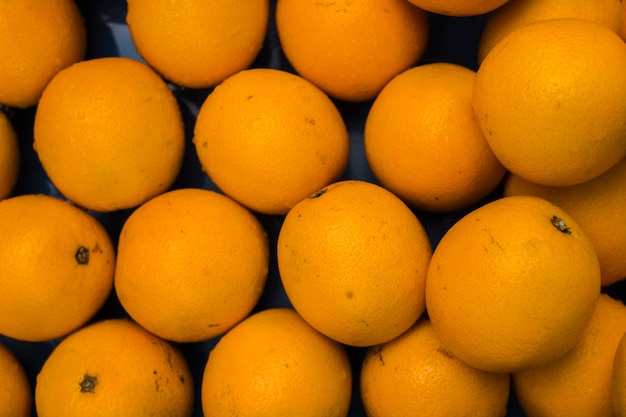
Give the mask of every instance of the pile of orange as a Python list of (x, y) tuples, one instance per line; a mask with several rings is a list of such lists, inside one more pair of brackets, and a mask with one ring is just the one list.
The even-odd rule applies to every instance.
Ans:
[[(471, 415), (519, 417), (581, 415), (626, 417), (626, 27), (626, 2), (547, 0), (371, 0), (353, 1), (237, 0), (130, 0), (121, 8), (93, 0), (7, 0), (0, 5), (0, 309), (0, 415), (56, 417), (142, 415), (189, 417), (251, 416), (390, 417)], [(456, 52), (446, 50), (454, 32)]]

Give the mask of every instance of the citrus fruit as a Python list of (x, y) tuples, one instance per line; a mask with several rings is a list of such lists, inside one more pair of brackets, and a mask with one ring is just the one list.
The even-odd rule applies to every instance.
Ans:
[(426, 307), (436, 333), (445, 349), (471, 366), (493, 372), (514, 373), (545, 365), (562, 357), (578, 343), (592, 316), (600, 294), (600, 269), (593, 245), (578, 223), (565, 211), (544, 199), (530, 196), (517, 196), (498, 199), (473, 210), (455, 223), (444, 235), (434, 251), (426, 279)]
[(191, 417), (193, 404), (193, 381), (186, 359), (175, 346), (150, 333), (137, 324), (127, 319), (108, 319), (93, 323), (72, 333), (59, 343), (45, 361), (37, 377), (35, 392), (36, 411), (39, 417), (72, 417), (85, 416), (116, 417), (125, 415), (165, 417)]
[(132, 213), (124, 224), (119, 238), (114, 285), (121, 304), (134, 320), (157, 336), (178, 342), (190, 342), (206, 340), (224, 333), (247, 315), (256, 304), (263, 290), (268, 271), (269, 247), (267, 236), (260, 222), (246, 209), (226, 196), (208, 190), (188, 188), (166, 192), (143, 204)]
[(37, 103), (45, 87), (58, 71), (84, 59), (86, 51), (86, 31), (83, 19), (75, 0), (10, 0), (0, 3), (0, 51), (2, 51), (2, 62), (0, 66), (0, 104), (13, 107), (22, 108), (33, 106)]
[(479, 67), (474, 87), (473, 104), (480, 126), (496, 156), (508, 170), (529, 181), (540, 184), (561, 186), (578, 184), (592, 179), (611, 168), (626, 155), (626, 45), (615, 32), (593, 21), (573, 18), (539, 20), (513, 32), (493, 48)]
[(378, 181), (413, 207), (428, 211), (451, 211), (461, 209), (477, 202), (488, 195), (500, 183), (506, 171), (492, 152), (475, 118), (472, 107), (472, 93), (476, 72), (459, 65), (441, 62), (421, 65), (407, 70), (398, 75), (387, 84), (376, 98), (367, 116), (364, 133), (365, 149), (367, 161)]
[(132, 41), (140, 56), (153, 68), (167, 79), (180, 86), (191, 88), (203, 88), (215, 86), (229, 76), (250, 66), (262, 48), (268, 26), (269, 14), (269, 0), (263, 0), (225, 0), (205, 2), (198, 0), (173, 1), (165, 0), (129, 0), (127, 11), (127, 22)]
[(626, 277), (626, 214), (623, 209), (626, 205), (626, 159), (624, 159), (608, 171), (592, 180), (573, 186), (555, 187), (539, 185), (529, 182), (514, 174), (507, 176), (504, 185), (504, 195), (532, 195), (544, 198), (559, 206), (573, 216), (594, 244), (601, 268), (602, 285), (606, 286), (622, 280)]
[(33, 399), (31, 386), (24, 368), (15, 355), (8, 347), (0, 342), (0, 416), (7, 417), (32, 417)]
[(620, 301), (616, 300), (605, 294), (601, 294), (594, 314), (580, 342), (567, 354), (559, 360), (538, 368), (524, 372), (513, 374), (512, 379), (516, 397), (527, 417), (544, 416), (613, 416), (611, 398), (612, 365), (617, 347), (622, 336), (626, 331), (626, 306)]
[(344, 344), (356, 346), (370, 346), (386, 342), (406, 331), (424, 311), (424, 293), (426, 273), (431, 255), (431, 245), (419, 219), (399, 198), (379, 185), (359, 180), (347, 180), (334, 183), (298, 203), (286, 216), (279, 233), (277, 244), (277, 257), (279, 274), (289, 300), (302, 317), (318, 331)]
[(620, 24), (618, 32), (617, 32), (624, 41), (626, 41), (626, 3), (622, 1), (621, 4), (620, 20)]
[(11, 122), (5, 113), (0, 110), (0, 200), (10, 196), (14, 189), (19, 175), (20, 161), (20, 153), (17, 134)]
[(112, 290), (115, 261), (114, 249), (108, 233), (95, 217), (63, 200), (42, 194), (25, 194), (0, 201), (0, 316), (0, 333), (15, 339), (27, 341), (45, 341), (64, 336), (85, 324), (104, 304)]
[(348, 161), (349, 143), (348, 133), (340, 113), (333, 103), (322, 91), (301, 77), (282, 70), (259, 68), (242, 71), (230, 77), (214, 89), (201, 106), (196, 121), (193, 141), (203, 169), (220, 190), (243, 205), (255, 211), (266, 214), (284, 214), (297, 202), (339, 178), (344, 171)]
[(34, 123), (34, 147), (45, 171), (52, 182), (63, 195), (81, 207), (102, 212), (132, 208), (167, 190), (177, 177), (182, 163), (185, 141), (182, 119), (176, 99), (163, 80), (145, 64), (133, 59), (121, 57), (107, 57), (82, 61), (59, 72), (45, 88), (36, 111)]
[(626, 332), (621, 338), (613, 361), (612, 372), (612, 377), (611, 394), (613, 409), (616, 417), (622, 417), (626, 416)]
[(505, 416), (510, 387), (510, 378), (508, 374), (486, 372), (469, 366), (444, 349), (433, 330), (429, 319), (421, 318), (413, 327), (398, 337), (386, 343), (369, 348), (361, 366), (360, 393), (368, 417), (406, 417), (427, 415), (431, 417), (445, 417), (466, 415), (471, 409), (471, 415), (477, 417)]
[(536, 21), (557, 18), (576, 18), (592, 20), (606, 26), (617, 33), (619, 29), (619, 19), (622, 0), (600, 0), (591, 2), (584, 0), (509, 0), (501, 7), (491, 13), (488, 17), (478, 45), (478, 61), (481, 62), (489, 51), (508, 34), (519, 28)]
[(442, 15), (463, 17), (466, 16), (473, 16), (482, 15), (493, 11), (500, 7), (509, 1), (509, 0), (429, 0), (407, 0), (411, 3), (427, 11)]
[(315, 84), (333, 98), (353, 102), (365, 101), (374, 98), (386, 83), (397, 74), (417, 63), (426, 49), (429, 31), (427, 13), (404, 0), (374, 0), (329, 2), (289, 0), (280, 0), (276, 7), (276, 26), (281, 47), (286, 57), (297, 73)]
[(202, 381), (202, 406), (205, 417), (236, 415), (240, 417), (264, 416), (285, 417), (347, 417), (351, 397), (352, 378), (349, 360), (344, 346), (322, 335), (307, 324), (292, 308), (270, 308), (251, 315), (224, 335), (209, 354)]

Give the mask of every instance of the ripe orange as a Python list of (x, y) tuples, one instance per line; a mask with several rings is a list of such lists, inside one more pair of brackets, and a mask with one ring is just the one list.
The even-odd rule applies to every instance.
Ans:
[(600, 268), (592, 243), (582, 229), (569, 214), (546, 200), (529, 196), (501, 198), (478, 208), (463, 217), (446, 232), (433, 253), (426, 280), (426, 307), (436, 333), (445, 349), (470, 365), (487, 371), (513, 373), (545, 365), (565, 355), (579, 341), (593, 314), (600, 292)]
[(175, 346), (150, 333), (132, 321), (124, 319), (109, 319), (91, 324), (71, 334), (60, 342), (45, 361), (37, 378), (35, 390), (36, 411), (39, 417), (71, 417), (88, 416), (110, 417), (129, 416), (188, 417), (192, 415), (193, 399), (193, 381), (186, 359)]
[(485, 372), (469, 366), (444, 349), (433, 330), (431, 322), (425, 318), (421, 318), (412, 328), (398, 337), (384, 344), (372, 347), (367, 352), (361, 368), (360, 390), (365, 409), (368, 417), (409, 417), (414, 416), (445, 417), (466, 415), (471, 409), (471, 415), (477, 417), (506, 416), (510, 385), (510, 374)]
[(201, 341), (221, 335), (250, 313), (262, 293), (268, 272), (269, 256), (268, 238), (260, 222), (247, 210), (229, 198), (212, 191), (188, 188), (169, 191), (145, 203), (133, 212), (124, 224), (119, 238), (115, 279), (115, 289), (122, 305), (132, 318), (145, 328), (160, 337), (179, 342)]
[(194, 132), (194, 144), (203, 169), (214, 183), (226, 194), (245, 206), (255, 211), (267, 214), (284, 214), (297, 202), (339, 178), (344, 171), (348, 161), (349, 143), (348, 133), (341, 115), (330, 99), (322, 91), (301, 77), (281, 70), (260, 68), (242, 71), (230, 77), (216, 88), (206, 99), (199, 110)]
[(473, 16), (485, 14), (495, 10), (508, 2), (510, 0), (424, 0), (407, 0), (411, 3), (427, 11), (443, 15), (454, 16)]
[(525, 179), (539, 184), (564, 186), (585, 182), (607, 171), (626, 155), (626, 44), (611, 30), (595, 22), (581, 19), (564, 18), (539, 21), (520, 28), (494, 47), (478, 69), (474, 89), (473, 104), (479, 123), (493, 151), (507, 169)]
[(556, 361), (536, 369), (514, 374), (512, 378), (516, 396), (527, 417), (541, 416), (545, 417), (578, 416), (613, 416), (611, 398), (612, 365), (617, 347), (622, 336), (626, 331), (626, 306), (620, 301), (614, 299), (602, 293), (594, 314), (581, 340), (567, 355)]
[(185, 142), (182, 120), (177, 101), (165, 82), (145, 64), (129, 58), (111, 57), (83, 61), (61, 71), (52, 80), (45, 89), (37, 109), (34, 122), (34, 147), (41, 162), (51, 181), (65, 197), (82, 207), (97, 211), (111, 211), (135, 207), (152, 197), (167, 190), (175, 180), (181, 167)]
[(626, 333), (624, 333), (618, 345), (616, 353), (614, 357), (612, 369), (612, 377), (611, 394), (613, 409), (616, 417), (622, 417), (626, 416)]
[(356, 346), (369, 346), (386, 342), (406, 331), (424, 311), (424, 292), (426, 273), (431, 255), (430, 243), (421, 223), (411, 210), (396, 196), (380, 186), (363, 181), (347, 180), (332, 184), (300, 202), (288, 213), (280, 230), (277, 245), (278, 268), (285, 291), (292, 304), (307, 322), (320, 332), (344, 344)]
[(280, 0), (276, 7), (276, 25), (281, 46), (289, 62), (299, 74), (315, 84), (332, 97), (342, 100), (357, 102), (374, 98), (387, 82), (397, 74), (417, 63), (426, 49), (429, 29), (427, 13), (404, 0), (374, 0), (329, 2), (290, 0)]
[(20, 161), (20, 153), (17, 134), (11, 122), (5, 113), (0, 110), (0, 200), (4, 199), (10, 196), (14, 189), (19, 175)]
[(0, 334), (24, 341), (45, 341), (61, 337), (82, 326), (97, 312), (107, 299), (112, 289), (115, 259), (114, 248), (106, 230), (94, 217), (63, 200), (41, 194), (33, 195), (25, 194), (0, 201), (0, 317)]
[(626, 4), (623, 0), (621, 3), (620, 20), (620, 24), (619, 29), (617, 32), (624, 41), (626, 41)]
[(31, 386), (24, 368), (12, 351), (7, 348), (4, 344), (0, 343), (0, 416), (7, 417), (32, 417), (33, 399)]
[(202, 88), (215, 86), (229, 76), (250, 66), (260, 51), (264, 41), (268, 26), (269, 14), (269, 0), (213, 0), (209, 2), (197, 0), (173, 1), (165, 0), (128, 0), (127, 17), (128, 28), (134, 45), (142, 58), (167, 79), (183, 87)]
[(626, 214), (623, 210), (626, 206), (626, 157), (610, 170), (592, 180), (578, 185), (563, 187), (554, 187), (538, 185), (527, 181), (513, 174), (509, 175), (505, 180), (504, 195), (532, 195), (547, 199), (565, 210), (574, 217), (594, 244), (600, 264), (602, 277), (602, 285), (606, 286), (622, 280), (626, 278)]
[(352, 378), (349, 360), (344, 347), (311, 328), (294, 310), (286, 308), (270, 308), (257, 313), (244, 320), (222, 337), (210, 353), (204, 372), (202, 384), (202, 406), (205, 417), (236, 415), (240, 417), (264, 416), (285, 417), (347, 417), (351, 396)]
[(86, 31), (83, 18), (74, 0), (12, 0), (0, 2), (0, 51), (2, 51), (2, 61), (0, 65), (0, 104), (21, 108), (33, 106), (37, 103), (45, 87), (57, 72), (83, 59), (86, 51)]
[(411, 206), (428, 211), (451, 211), (461, 209), (477, 202), (488, 195), (500, 183), (506, 172), (491, 150), (475, 118), (472, 107), (472, 95), (475, 72), (462, 66), (446, 63), (434, 63), (421, 65), (407, 70), (390, 81), (376, 98), (367, 116), (364, 133), (365, 149), (368, 164), (381, 184), (396, 194)]

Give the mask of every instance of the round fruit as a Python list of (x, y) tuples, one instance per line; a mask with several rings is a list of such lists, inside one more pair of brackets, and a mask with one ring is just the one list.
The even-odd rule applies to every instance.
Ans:
[(17, 134), (11, 122), (4, 112), (0, 111), (0, 200), (4, 199), (10, 196), (14, 189), (19, 175), (20, 161), (20, 153)]
[(614, 357), (612, 372), (611, 394), (613, 409), (616, 417), (626, 417), (626, 333), (624, 333), (618, 345), (616, 353)]
[(0, 343), (0, 416), (11, 417), (32, 417), (33, 399), (31, 386), (24, 368), (12, 351), (7, 348), (4, 344)]
[(427, 11), (443, 15), (452, 16), (473, 16), (485, 14), (493, 11), (507, 3), (508, 0), (424, 0), (407, 0), (411, 3)]

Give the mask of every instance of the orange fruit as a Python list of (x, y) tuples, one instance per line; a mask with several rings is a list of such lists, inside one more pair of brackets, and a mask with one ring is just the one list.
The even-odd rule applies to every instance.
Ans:
[(611, 400), (612, 366), (617, 347), (622, 336), (626, 331), (626, 307), (622, 302), (602, 293), (594, 314), (581, 340), (570, 352), (560, 359), (541, 367), (524, 372), (513, 374), (512, 379), (516, 397), (527, 417), (542, 416), (613, 416)]
[(407, 0), (411, 3), (427, 11), (442, 15), (453, 16), (475, 16), (485, 14), (495, 10), (508, 2), (510, 0), (473, 0), (469, 1), (465, 0)]
[(540, 184), (558, 186), (573, 185), (590, 180), (607, 171), (626, 155), (626, 45), (615, 32), (593, 21), (571, 18), (541, 20), (525, 26), (512, 33), (494, 47), (479, 67), (474, 87), (473, 104), (480, 125), (493, 151), (507, 169), (526, 180)]
[(0, 51), (2, 51), (2, 62), (0, 66), (0, 104), (21, 108), (33, 106), (37, 103), (45, 87), (57, 72), (83, 59), (86, 51), (86, 31), (82, 15), (74, 0), (10, 0), (0, 3)]
[(221, 191), (252, 210), (266, 214), (284, 214), (297, 202), (339, 178), (344, 171), (348, 161), (349, 139), (347, 130), (340, 113), (333, 103), (322, 91), (301, 77), (281, 70), (260, 68), (242, 71), (232, 76), (215, 88), (202, 104), (197, 117), (193, 139), (198, 157), (204, 170)]
[(622, 417), (626, 416), (626, 333), (624, 333), (620, 340), (613, 360), (612, 373), (611, 396), (613, 408), (616, 417)]
[(69, 335), (59, 343), (45, 361), (37, 377), (35, 392), (36, 411), (39, 417), (75, 417), (88, 415), (103, 417), (116, 417), (125, 415), (167, 417), (191, 417), (193, 404), (193, 381), (186, 359), (175, 346), (150, 333), (132, 321), (125, 319), (109, 319), (91, 324)]
[(344, 344), (356, 346), (370, 346), (386, 342), (398, 336), (414, 324), (424, 310), (424, 292), (426, 273), (431, 255), (431, 245), (419, 219), (398, 197), (382, 187), (365, 181), (347, 180), (334, 183), (298, 203), (286, 216), (279, 233), (277, 244), (277, 257), (279, 274), (287, 295), (293, 306), (307, 322), (320, 332)]
[(621, 4), (620, 19), (620, 23), (619, 28), (617, 32), (624, 41), (626, 41), (626, 5), (622, 0)]
[(369, 348), (363, 361), (361, 369), (360, 390), (367, 416), (372, 417), (409, 417), (414, 416), (445, 417), (466, 415), (471, 409), (471, 415), (478, 417), (506, 416), (510, 386), (510, 374), (486, 372), (469, 366), (444, 349), (433, 330), (431, 322), (425, 318), (421, 318), (413, 327), (398, 337), (386, 343)]
[(59, 72), (46, 87), (37, 108), (34, 123), (34, 147), (45, 171), (52, 182), (65, 197), (82, 207), (96, 211), (110, 211), (132, 208), (167, 190), (177, 177), (182, 163), (185, 141), (182, 119), (176, 99), (163, 80), (145, 64), (129, 58), (119, 57), (108, 57), (83, 61)]
[(577, 18), (591, 20), (604, 25), (617, 33), (619, 29), (619, 18), (622, 0), (598, 0), (594, 1), (578, 0), (509, 0), (501, 7), (491, 13), (487, 19), (478, 46), (478, 59), (480, 63), (489, 51), (508, 34), (532, 22), (556, 18)]
[(250, 66), (262, 48), (268, 26), (269, 16), (269, 0), (243, 1), (226, 0), (206, 2), (198, 0), (189, 0), (173, 2), (166, 0), (129, 0), (127, 11), (127, 23), (132, 41), (140, 56), (164, 77), (178, 85), (190, 88), (203, 88), (215, 86), (229, 76)]
[(528, 196), (516, 196), (499, 199), (475, 209), (456, 222), (444, 235), (434, 251), (426, 279), (426, 307), (436, 333), (445, 349), (471, 366), (493, 372), (514, 373), (545, 365), (562, 357), (578, 343), (592, 316), (600, 294), (600, 269), (593, 245), (578, 223), (565, 211), (544, 199)]
[(20, 161), (20, 153), (17, 134), (11, 122), (5, 113), (0, 110), (0, 200), (4, 199), (10, 196), (14, 189), (19, 175)]
[(472, 107), (472, 95), (475, 72), (459, 65), (444, 63), (433, 63), (418, 66), (405, 71), (390, 81), (376, 98), (367, 116), (364, 133), (365, 152), (368, 163), (378, 181), (410, 205), (423, 210), (436, 212), (457, 210), (475, 203), (488, 195), (500, 183), (506, 171), (492, 152), (475, 118)]
[(257, 313), (244, 320), (223, 336), (210, 353), (204, 371), (201, 390), (203, 412), (205, 417), (236, 415), (240, 417), (264, 416), (285, 417), (347, 417), (351, 397), (352, 381), (349, 359), (343, 346), (314, 330), (294, 311), (288, 308), (270, 308)]
[(262, 293), (268, 272), (269, 246), (267, 236), (260, 222), (246, 209), (227, 197), (212, 191), (189, 188), (170, 191), (156, 197), (136, 209), (124, 223), (119, 240), (114, 285), (121, 304), (134, 320), (151, 332), (165, 339), (180, 342), (192, 342), (205, 340), (221, 335), (250, 313)]
[(532, 195), (546, 199), (561, 207), (574, 217), (594, 244), (601, 268), (602, 285), (606, 286), (622, 280), (626, 277), (626, 214), (623, 209), (626, 205), (626, 158), (608, 171), (592, 180), (573, 186), (557, 187), (545, 186), (532, 183), (512, 174), (507, 177), (504, 184), (504, 195)]
[(427, 13), (404, 0), (367, 0), (356, 2), (346, 1), (322, 3), (317, 1), (281, 0), (276, 5), (276, 23), (279, 40), (286, 57), (297, 73), (315, 84), (332, 97), (337, 99), (354, 102), (365, 101), (374, 98), (391, 78), (417, 63), (426, 49), (429, 31)]
[(41, 194), (25, 194), (0, 201), (0, 322), (0, 333), (15, 339), (37, 342), (50, 340), (64, 336), (85, 324), (104, 304), (112, 290), (115, 261), (114, 247), (106, 231), (96, 218), (63, 200)]
[(15, 355), (8, 347), (0, 342), (0, 416), (9, 417), (32, 417), (33, 399), (31, 386), (24, 368)]

